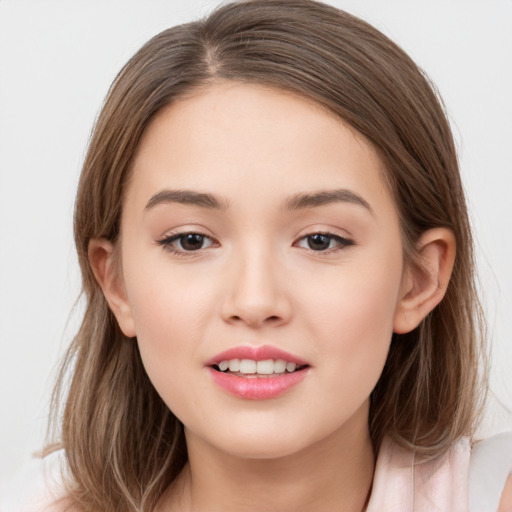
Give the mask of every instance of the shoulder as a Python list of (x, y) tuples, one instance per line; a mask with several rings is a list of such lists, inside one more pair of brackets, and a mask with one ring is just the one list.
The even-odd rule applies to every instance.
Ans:
[(63, 476), (65, 468), (65, 458), (63, 450), (59, 450), (43, 458), (33, 459), (24, 465), (21, 471), (7, 481), (3, 482), (0, 494), (0, 512), (73, 512), (73, 508), (70, 507), (65, 488)]
[(512, 432), (505, 432), (475, 443), (471, 452), (469, 476), (469, 491), (471, 510), (476, 512), (480, 511), (495, 510), (501, 512), (512, 511)]
[(403, 448), (387, 439), (381, 447), (377, 460), (371, 497), (367, 512), (386, 510), (481, 512), (512, 512), (510, 501), (512, 497), (512, 480), (508, 477), (512, 471), (512, 432), (494, 436), (472, 444), (467, 437), (456, 442), (444, 456), (436, 459), (423, 461), (411, 451)]

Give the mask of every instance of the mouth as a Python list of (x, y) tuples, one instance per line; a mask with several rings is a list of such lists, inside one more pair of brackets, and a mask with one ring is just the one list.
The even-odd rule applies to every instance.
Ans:
[(261, 360), (232, 358), (234, 359), (225, 359), (216, 364), (210, 366), (215, 370), (222, 373), (234, 375), (239, 377), (256, 378), (266, 378), (279, 376), (297, 372), (310, 366), (306, 364), (298, 364), (292, 361), (288, 361), (284, 359), (269, 359)]
[(310, 364), (303, 360), (278, 348), (266, 345), (257, 347), (247, 346), (240, 346), (225, 351), (206, 362), (206, 366), (214, 383), (229, 394), (239, 398), (253, 400), (264, 400), (278, 397), (286, 392), (290, 391), (306, 378), (311, 368)]

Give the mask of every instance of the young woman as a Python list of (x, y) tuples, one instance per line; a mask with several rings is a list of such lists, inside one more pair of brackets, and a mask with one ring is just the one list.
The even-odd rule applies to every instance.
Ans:
[(472, 445), (485, 384), (478, 371), (483, 352), (478, 301), (474, 285), (472, 239), (453, 141), (442, 107), (425, 76), (402, 50), (367, 23), (324, 4), (301, 0), (258, 0), (226, 4), (201, 21), (166, 30), (149, 41), (127, 64), (113, 84), (94, 130), (79, 185), (75, 214), (75, 235), (87, 305), (82, 326), (69, 350), (60, 383), (71, 370), (71, 384), (63, 406), (58, 451), (48, 456), (61, 476), (44, 504), (54, 510), (95, 511), (362, 511), (468, 511), (506, 509), (511, 436), (503, 436)]

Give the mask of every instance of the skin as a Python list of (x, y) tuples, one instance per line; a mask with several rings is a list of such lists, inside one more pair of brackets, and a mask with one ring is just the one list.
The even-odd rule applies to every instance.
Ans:
[[(412, 330), (443, 297), (456, 253), (452, 233), (442, 228), (425, 232), (417, 247), (426, 268), (422, 273), (404, 266), (399, 222), (393, 199), (384, 182), (382, 166), (373, 148), (361, 135), (313, 103), (299, 96), (255, 85), (219, 81), (162, 110), (146, 130), (134, 160), (121, 220), (120, 263), (114, 258), (113, 245), (102, 238), (90, 242), (90, 263), (124, 334), (137, 339), (147, 373), (162, 399), (184, 424), (190, 460), (177, 481), (162, 498), (158, 510), (349, 511), (364, 510), (374, 471), (374, 456), (368, 429), (369, 396), (385, 364), (392, 333)], [(232, 396), (214, 384), (204, 363), (221, 351), (244, 344), (255, 346), (266, 344), (281, 348), (309, 362), (307, 378), (276, 399), (246, 400)], [(347, 200), (292, 210), (283, 207), (296, 194), (345, 189), (363, 199), (367, 206)], [(151, 198), (166, 190), (187, 190), (215, 195), (223, 206), (222, 210), (164, 200), (147, 208)], [(206, 235), (201, 249), (186, 251), (178, 239), (169, 243), (169, 236), (191, 232)], [(327, 249), (315, 250), (308, 245), (314, 233), (332, 233)]]
[(498, 512), (512, 512), (512, 475), (510, 475), (507, 480), (504, 488), (503, 493), (501, 498)]

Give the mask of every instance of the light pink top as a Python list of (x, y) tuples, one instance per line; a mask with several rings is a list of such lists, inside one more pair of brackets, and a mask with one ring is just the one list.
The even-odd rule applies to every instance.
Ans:
[(471, 447), (468, 439), (462, 439), (451, 448), (447, 455), (440, 460), (416, 464), (414, 453), (403, 449), (386, 440), (381, 447), (377, 461), (371, 498), (366, 512), (494, 512), (498, 509), (501, 496), (507, 477), (512, 471), (512, 433), (504, 433), (479, 442)]
[[(472, 447), (467, 439), (460, 439), (442, 460), (417, 464), (413, 453), (397, 446), (388, 440), (384, 441), (378, 455), (371, 498), (366, 512), (496, 512), (507, 477), (512, 473), (512, 432), (497, 435), (477, 443)], [(61, 451), (34, 462), (32, 467), (28, 468), (21, 479), (0, 487), (0, 512), (53, 512), (59, 509), (51, 505), (64, 493), (60, 476), (65, 454)]]

